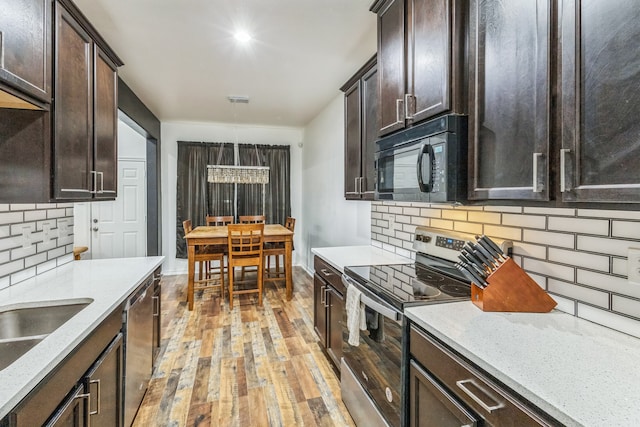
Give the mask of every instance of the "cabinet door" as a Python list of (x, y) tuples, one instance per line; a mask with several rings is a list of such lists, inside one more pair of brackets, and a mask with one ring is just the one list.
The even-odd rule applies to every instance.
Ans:
[(452, 37), (451, 0), (408, 0), (407, 5), (408, 26), (407, 51), (407, 93), (411, 95), (406, 100), (409, 104), (407, 108), (411, 115), (406, 119), (411, 119), (414, 123), (436, 115), (450, 109), (450, 92), (452, 53)]
[(117, 68), (96, 45), (94, 51), (94, 141), (94, 169), (96, 173), (97, 182), (96, 186), (97, 190), (95, 197), (103, 199), (115, 199), (117, 190)]
[(328, 286), (316, 273), (314, 276), (314, 330), (320, 339), (320, 343), (323, 348), (326, 348), (327, 344), (327, 316), (326, 295), (326, 291)]
[(91, 426), (117, 427), (122, 425), (122, 393), (123, 387), (122, 380), (123, 358), (123, 336), (120, 332), (91, 368), (83, 379), (85, 390), (89, 395), (89, 414)]
[(93, 182), (91, 174), (93, 162), (91, 147), (93, 143), (92, 125), (93, 119), (92, 96), (92, 42), (89, 36), (74, 19), (60, 4), (56, 3), (55, 61), (56, 65), (54, 111), (54, 197), (61, 199), (90, 199)]
[(474, 200), (493, 199), (512, 199), (549, 200), (550, 87), (549, 49), (551, 26), (551, 0), (527, 0), (512, 2), (505, 2), (498, 0), (472, 0), (470, 4), (469, 79), (470, 107), (469, 124), (469, 157), (470, 161), (469, 198)]
[(84, 393), (84, 387), (79, 383), (73, 390), (68, 397), (58, 408), (52, 416), (44, 425), (47, 427), (84, 427), (87, 423), (87, 419), (88, 417), (86, 400), (87, 402), (88, 395)]
[(359, 190), (361, 173), (361, 103), (361, 84), (359, 79), (345, 93), (345, 156), (344, 173), (345, 179), (344, 186), (346, 199), (360, 199), (360, 194)]
[(330, 286), (326, 298), (329, 306), (328, 309), (328, 334), (327, 351), (336, 367), (340, 367), (340, 362), (342, 355), (343, 333), (343, 317), (345, 309), (345, 304), (344, 297)]
[(154, 281), (158, 281), (155, 286), (153, 297), (154, 307), (153, 315), (154, 317), (153, 326), (153, 366), (156, 366), (157, 357), (158, 357), (161, 345), (161, 291), (162, 287), (160, 281), (160, 276), (154, 277)]
[(377, 61), (379, 84), (379, 94), (380, 98), (378, 115), (379, 121), (379, 135), (384, 135), (403, 128), (405, 124), (405, 105), (404, 100), (405, 86), (405, 11), (404, 0), (388, 0), (377, 13), (378, 32), (378, 57)]
[(44, 102), (50, 102), (51, 98), (50, 90), (51, 84), (51, 0), (0, 0), (0, 65), (0, 81), (20, 90)]
[(561, 65), (562, 109), (562, 149), (560, 160), (560, 185), (564, 201), (619, 202), (640, 202), (640, 146), (637, 139), (640, 134), (640, 102), (640, 51), (637, 44), (640, 39), (640, 8), (637, 1), (625, 0), (594, 2), (567, 0), (560, 2), (560, 36), (562, 51)]
[(378, 94), (378, 78), (377, 67), (375, 66), (361, 78), (362, 104), (362, 122), (361, 155), (361, 172), (362, 176), (361, 189), (361, 197), (366, 200), (373, 200), (375, 193), (375, 183), (376, 179), (375, 162), (376, 141), (379, 127), (377, 114), (379, 97)]

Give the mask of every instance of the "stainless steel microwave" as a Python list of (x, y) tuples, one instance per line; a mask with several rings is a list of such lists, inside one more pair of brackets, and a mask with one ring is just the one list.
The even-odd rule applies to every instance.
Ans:
[(380, 200), (413, 201), (426, 202), (460, 204), (467, 200), (467, 117), (460, 115), (447, 115), (394, 134), (376, 141), (377, 149), (375, 156), (376, 168), (376, 176), (375, 199)]

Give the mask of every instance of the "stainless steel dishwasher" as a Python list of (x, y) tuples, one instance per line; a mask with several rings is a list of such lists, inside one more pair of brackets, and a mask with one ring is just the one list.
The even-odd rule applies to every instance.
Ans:
[(138, 409), (146, 391), (152, 374), (153, 336), (153, 288), (154, 278), (151, 274), (129, 300), (125, 306), (123, 318), (123, 326), (125, 343), (124, 348), (125, 352), (124, 375), (124, 426), (129, 427), (132, 423)]

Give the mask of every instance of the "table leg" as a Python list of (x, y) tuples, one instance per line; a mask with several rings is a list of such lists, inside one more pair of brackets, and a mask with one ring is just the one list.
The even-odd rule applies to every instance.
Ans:
[(293, 247), (292, 240), (285, 240), (285, 271), (286, 293), (286, 300), (291, 300), (292, 298), (293, 289), (292, 268), (292, 251)]
[(190, 311), (193, 310), (194, 300), (193, 302), (194, 287), (195, 265), (195, 260), (194, 262), (195, 254), (195, 245), (191, 245), (187, 244), (188, 250), (188, 291), (187, 296), (188, 308)]

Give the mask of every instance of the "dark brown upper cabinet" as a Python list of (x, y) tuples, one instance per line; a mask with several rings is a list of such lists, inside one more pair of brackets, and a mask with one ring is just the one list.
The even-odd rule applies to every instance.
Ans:
[(509, 199), (514, 200), (549, 200), (549, 160), (551, 133), (550, 119), (551, 89), (550, 44), (552, 40), (552, 0), (525, 0), (510, 2), (495, 0), (470, 0), (468, 13), (469, 21), (468, 37), (469, 55), (469, 200)]
[(69, 9), (58, 2), (55, 7), (55, 83), (53, 135), (54, 168), (53, 199), (60, 200), (115, 199), (117, 187), (117, 64), (99, 47), (94, 38), (73, 13), (73, 9)]
[(587, 2), (572, 0), (560, 1), (560, 28), (559, 35), (561, 50), (560, 68), (562, 117), (561, 122), (561, 146), (559, 150), (560, 189), (563, 201), (590, 202), (640, 202), (640, 101), (640, 25), (640, 9), (636, 0), (623, 0), (612, 2)]
[(47, 109), (51, 99), (51, 0), (0, 0), (0, 108), (33, 109)]
[(340, 89), (344, 91), (345, 125), (345, 179), (344, 186), (346, 199), (359, 200), (373, 200), (375, 187), (375, 166), (374, 161), (375, 145), (378, 129), (377, 117), (378, 101), (378, 82), (375, 55)]
[(464, 54), (463, 31), (464, 22), (462, 9), (457, 0), (379, 0), (370, 9), (378, 15), (378, 60), (379, 86), (379, 136), (388, 134), (444, 112), (465, 113), (465, 106), (462, 87)]

